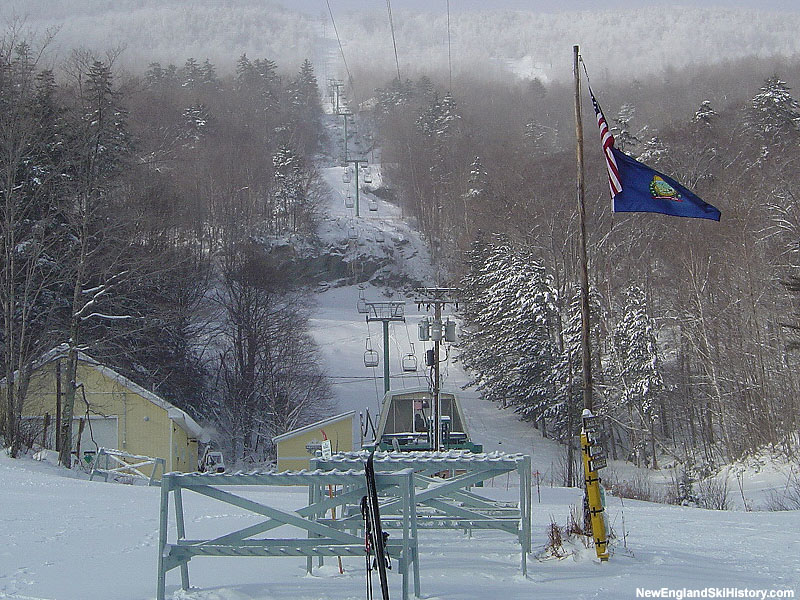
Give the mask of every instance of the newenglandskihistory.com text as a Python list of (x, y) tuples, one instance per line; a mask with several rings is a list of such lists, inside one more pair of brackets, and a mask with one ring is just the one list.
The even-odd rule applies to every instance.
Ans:
[(656, 589), (636, 588), (636, 598), (666, 598), (678, 600), (683, 600), (687, 598), (749, 598), (761, 600), (773, 599), (795, 599), (795, 592), (791, 589), (759, 589), (728, 587), (710, 587), (694, 589), (688, 588), (673, 588), (663, 587)]

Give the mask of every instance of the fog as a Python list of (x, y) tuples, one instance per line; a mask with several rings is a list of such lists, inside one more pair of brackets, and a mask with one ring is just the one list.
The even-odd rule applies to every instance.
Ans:
[[(550, 82), (570, 77), (572, 44), (579, 44), (597, 79), (624, 79), (662, 77), (668, 69), (719, 63), (744, 58), (790, 58), (800, 54), (800, 10), (789, 0), (698, 2), (677, 2), (665, 9), (656, 1), (613, 0), (603, 3), (603, 10), (589, 10), (591, 2), (566, 0), (553, 10), (553, 2), (509, 0), (491, 3), (491, 11), (479, 0), (452, 0), (448, 46), (447, 1), (402, 0), (392, 3), (400, 75), (412, 78), (424, 73), (441, 77), (452, 69), (454, 76), (513, 76)], [(84, 47), (100, 54), (109, 49), (123, 49), (118, 64), (134, 72), (142, 72), (150, 62), (182, 64), (189, 57), (211, 60), (222, 74), (231, 71), (238, 56), (271, 58), (285, 70), (294, 71), (304, 58), (311, 59), (321, 77), (347, 77), (325, 0), (106, 0), (3, 0), (0, 4), (0, 19), (7, 32), (13, 26), (41, 39), (46, 31), (57, 32), (46, 57), (56, 65), (76, 47)], [(384, 73), (389, 80), (397, 71), (385, 3), (377, 0), (330, 0), (330, 6), (351, 72)]]
[[(563, 0), (557, 3), (550, 0), (493, 0), (489, 3), (485, 0), (450, 0), (449, 5), (451, 13), (477, 11), (482, 12), (503, 10), (530, 11), (548, 13), (593, 10), (598, 10), (598, 2), (591, 0)], [(725, 8), (755, 8), (768, 11), (795, 11), (799, 8), (796, 0), (718, 0), (714, 1), (694, 0), (674, 0), (668, 3), (668, 7)], [(392, 5), (393, 10), (440, 13), (446, 12), (448, 4), (447, 0), (396, 0)], [(381, 0), (330, 0), (332, 10), (341, 11), (373, 10), (377, 7), (385, 10), (385, 3)], [(658, 0), (606, 0), (602, 3), (601, 10), (618, 9), (627, 10), (648, 7), (664, 8), (665, 2)], [(280, 0), (281, 5), (315, 15), (328, 10), (324, 0)]]

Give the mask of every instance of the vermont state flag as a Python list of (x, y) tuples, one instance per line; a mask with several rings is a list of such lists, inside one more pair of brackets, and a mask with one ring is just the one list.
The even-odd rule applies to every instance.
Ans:
[(720, 221), (720, 211), (671, 178), (639, 162), (612, 146), (612, 151), (616, 162), (621, 188), (613, 197), (613, 207), (615, 212), (652, 212), (681, 217), (700, 218)]

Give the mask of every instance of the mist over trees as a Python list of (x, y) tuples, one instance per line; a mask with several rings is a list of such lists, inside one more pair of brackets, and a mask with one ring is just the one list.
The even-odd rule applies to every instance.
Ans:
[[(311, 157), (322, 144), (320, 95), (312, 63), (304, 61), (293, 75), (282, 78), (274, 61), (239, 55), (235, 72), (220, 77), (211, 61), (188, 58), (181, 66), (153, 63), (139, 76), (121, 75), (116, 68), (117, 53), (72, 52), (56, 74), (42, 61), (49, 39), (28, 40), (12, 29), (0, 44), (0, 172), (3, 190), (0, 286), (2, 363), (5, 395), (1, 432), (14, 456), (37, 434), (22, 427), (22, 408), (32, 370), (45, 351), (66, 343), (65, 381), (76, 382), (78, 352), (86, 352), (218, 430), (218, 442), (233, 460), (267, 461), (274, 453), (271, 437), (315, 419), (328, 409), (328, 385), (317, 364), (316, 349), (307, 333), (307, 292), (303, 282), (269, 252), (275, 240), (314, 238), (317, 209), (317, 177)], [(66, 385), (59, 440), (70, 440), (77, 386)], [(70, 464), (70, 444), (61, 442), (61, 463)]]
[[(448, 42), (452, 51), (453, 73), (460, 78), (478, 75), (483, 79), (502, 80), (511, 73), (548, 82), (566, 81), (570, 78), (571, 44), (578, 43), (595, 66), (596, 84), (633, 78), (668, 80), (676, 69), (738, 60), (745, 57), (797, 56), (800, 44), (795, 33), (800, 27), (800, 16), (796, 12), (749, 9), (700, 8), (688, 6), (666, 11), (661, 7), (560, 12), (506, 11), (489, 4), (481, 11), (457, 10), (453, 3), (448, 41), (447, 17), (443, 10), (427, 12), (411, 11), (400, 2), (393, 9), (398, 54), (402, 77), (441, 76), (448, 72)], [(326, 53), (337, 51), (336, 40), (324, 2), (316, 13), (292, 9), (292, 3), (281, 4), (267, 0), (117, 0), (111, 3), (94, 0), (5, 0), (0, 7), (2, 23), (20, 18), (35, 33), (58, 29), (53, 52), (62, 57), (76, 47), (125, 48), (118, 66), (139, 74), (152, 62), (179, 62), (190, 56), (209, 58), (221, 71), (232, 72), (239, 55), (268, 56), (280, 65), (295, 65), (307, 57), (322, 70)], [(394, 51), (384, 4), (364, 2), (357, 12), (332, 2), (331, 6), (355, 76), (357, 101), (373, 93), (361, 75), (394, 73)], [(337, 73), (318, 72), (322, 80)]]

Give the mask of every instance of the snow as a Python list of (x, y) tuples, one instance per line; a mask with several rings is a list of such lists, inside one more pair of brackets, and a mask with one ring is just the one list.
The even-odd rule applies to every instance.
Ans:
[[(542, 556), (530, 559), (527, 579), (521, 576), (517, 541), (503, 533), (475, 531), (471, 537), (461, 532), (420, 531), (421, 590), (426, 599), (538, 598), (543, 600), (566, 598), (635, 597), (636, 589), (729, 587), (798, 590), (800, 586), (800, 512), (724, 512), (608, 498), (608, 521), (615, 536), (609, 563), (597, 563), (593, 551), (578, 543), (568, 547), (572, 554), (564, 559), (548, 559), (542, 554), (550, 521), (566, 525), (571, 507), (580, 503), (581, 491), (545, 486), (540, 489), (541, 502), (533, 491), (534, 553)], [(0, 550), (0, 598), (20, 600), (148, 600), (155, 597), (159, 502), (159, 488), (85, 481), (60, 468), (28, 459), (16, 460), (0, 457), (0, 528), (6, 542)], [(307, 577), (304, 558), (194, 558), (189, 566), (192, 591), (181, 592), (177, 570), (167, 574), (167, 597), (176, 600), (270, 600), (274, 598), (315, 599), (364, 598), (364, 560), (345, 557), (345, 573), (339, 576), (334, 559)], [(188, 537), (214, 535), (254, 523), (254, 515), (188, 492), (184, 494)], [(250, 490), (246, 496), (283, 509), (300, 507), (308, 499), (305, 487)], [(481, 492), (503, 500), (513, 500), (519, 495), (514, 479), (499, 478)], [(400, 576), (392, 571), (389, 581), (392, 598), (400, 596)], [(494, 420), (498, 429), (504, 425), (501, 419)]]

